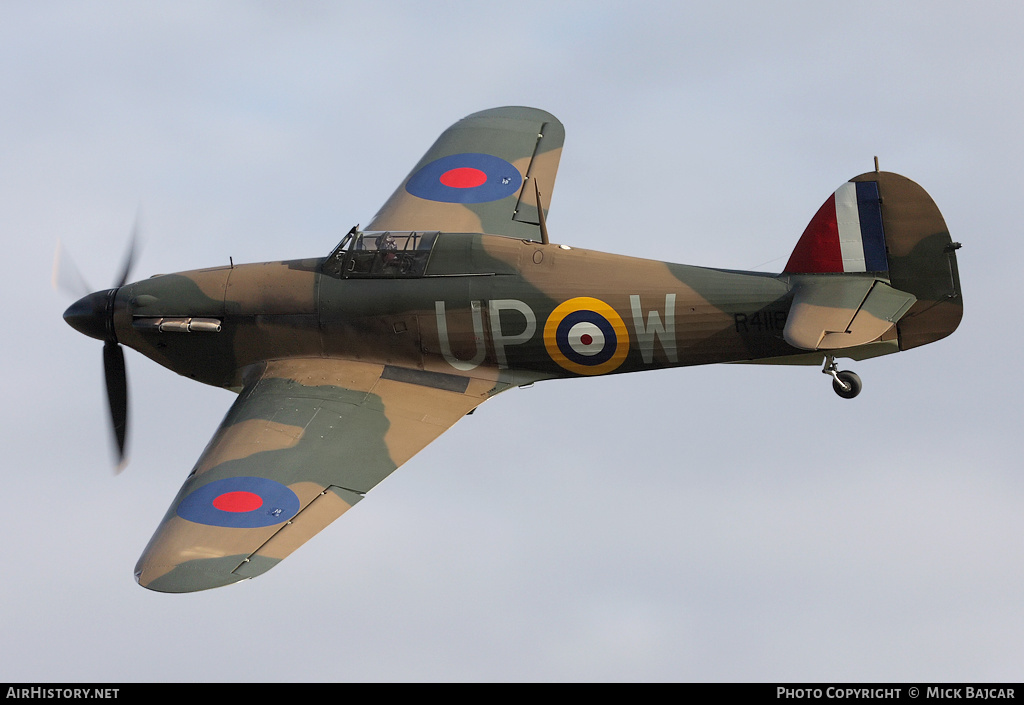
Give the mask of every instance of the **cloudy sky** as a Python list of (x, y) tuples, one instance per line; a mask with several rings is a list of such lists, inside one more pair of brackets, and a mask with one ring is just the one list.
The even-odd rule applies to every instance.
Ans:
[[(6, 316), (0, 356), (7, 377), (2, 429), (6, 537), (0, 548), (0, 681), (496, 680), (726, 680), (1019, 681), (1024, 675), (1024, 475), (1021, 471), (1021, 225), (1024, 10), (1012, 3), (906, 2), (525, 2), (507, 5), (460, 2), (0, 2), (0, 236)], [(541, 107), (560, 117), (568, 134), (548, 224), (554, 242), (691, 264), (779, 271), (817, 206), (845, 180), (880, 164), (920, 182), (940, 205), (959, 251), (965, 320), (950, 339), (908, 353), (852, 364), (866, 386), (856, 401), (839, 400), (816, 367), (715, 366), (538, 385), (490, 401), (379, 486), (361, 504), (264, 577), (235, 586), (191, 595), (162, 595), (138, 588), (131, 572), (156, 525), (233, 399), (228, 391), (199, 386), (127, 351), (132, 398), (131, 465), (115, 477), (102, 382), (101, 345), (68, 329), (60, 315), (74, 297), (51, 289), (51, 266), (58, 239), (95, 290), (113, 284), (137, 211), (144, 237), (134, 275), (325, 254), (353, 224), (367, 221), (441, 131), (467, 113), (508, 103)]]

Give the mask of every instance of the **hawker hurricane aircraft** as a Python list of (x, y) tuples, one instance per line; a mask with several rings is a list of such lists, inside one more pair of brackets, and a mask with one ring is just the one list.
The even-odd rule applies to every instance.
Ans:
[(504, 107), (471, 114), (445, 131), (365, 228), (353, 227), (327, 256), (278, 262), (224, 266), (128, 282), (127, 268), (117, 287), (86, 295), (63, 315), (74, 329), (104, 342), (106, 381), (118, 452), (124, 456), (127, 398), (122, 344), (183, 375), (239, 394), (165, 515), (134, 570), (139, 585), (161, 592), (189, 592), (221, 586), (263, 574), (364, 497), (378, 483), (481, 403), (509, 388), (545, 380), (728, 362), (821, 365), (839, 396), (853, 398), (862, 388), (857, 375), (837, 368), (835, 356), (857, 360), (910, 349), (942, 338), (954, 331), (963, 315), (955, 249), (938, 208), (922, 188), (902, 176), (876, 170), (844, 182), (813, 216), (781, 274), (703, 268), (591, 251), (549, 241), (546, 217), (565, 134), (556, 117), (531, 107)]

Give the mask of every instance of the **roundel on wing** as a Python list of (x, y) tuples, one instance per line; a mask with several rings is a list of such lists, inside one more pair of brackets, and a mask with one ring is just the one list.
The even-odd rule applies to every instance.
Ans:
[(185, 497), (178, 505), (176, 512), (179, 517), (196, 523), (214, 526), (236, 528), (253, 528), (271, 526), (290, 520), (300, 509), (300, 501), (293, 491), (286, 486), (273, 480), (256, 477), (233, 477), (215, 481), (201, 487)]
[(556, 308), (548, 318), (544, 330), (544, 343), (550, 357), (560, 366), (575, 373), (587, 375), (604, 374), (615, 370), (623, 363), (629, 351), (629, 338), (627, 329), (618, 313), (606, 303), (596, 298), (578, 297), (567, 301)]
[(479, 153), (461, 153), (440, 158), (423, 166), (408, 179), (405, 188), (408, 193), (427, 200), (450, 203), (481, 203), (499, 200), (517, 192), (522, 184), (522, 176), (512, 164), (496, 156)]

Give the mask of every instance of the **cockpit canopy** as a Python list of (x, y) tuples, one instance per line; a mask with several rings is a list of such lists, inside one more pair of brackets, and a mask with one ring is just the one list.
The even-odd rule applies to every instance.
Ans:
[(352, 228), (322, 265), (323, 274), (338, 278), (386, 278), (423, 276), (432, 249), (439, 232), (361, 232)]

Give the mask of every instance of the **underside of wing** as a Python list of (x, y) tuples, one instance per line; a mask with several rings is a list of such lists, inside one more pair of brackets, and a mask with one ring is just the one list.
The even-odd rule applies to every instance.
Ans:
[(444, 132), (367, 226), (370, 231), (425, 231), (476, 232), (532, 240), (541, 240), (541, 217), (538, 211), (538, 193), (544, 215), (549, 205), (564, 139), (564, 127), (553, 115), (537, 109), (524, 107), (504, 107), (479, 112), (466, 117)]
[(136, 578), (143, 587), (162, 592), (191, 592), (230, 584), (266, 572), (361, 499), (363, 495), (493, 393), (493, 383), (467, 377), (374, 364), (324, 359), (302, 359), (267, 362), (250, 371), (249, 379), (175, 499), (136, 566)]

